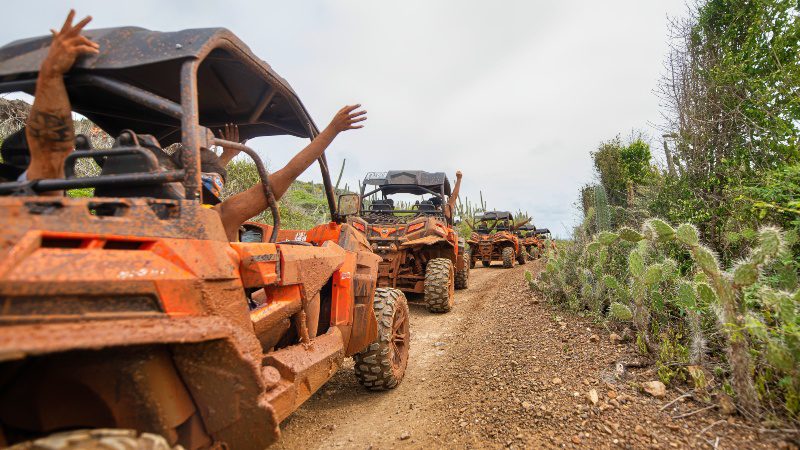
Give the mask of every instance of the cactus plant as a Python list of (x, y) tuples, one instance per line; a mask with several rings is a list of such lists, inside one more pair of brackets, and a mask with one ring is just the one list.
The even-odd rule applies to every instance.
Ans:
[(759, 401), (751, 375), (751, 361), (749, 345), (747, 341), (744, 317), (741, 313), (742, 289), (755, 283), (764, 264), (776, 256), (782, 250), (782, 239), (779, 231), (773, 228), (763, 228), (759, 233), (759, 246), (754, 249), (749, 259), (738, 264), (733, 270), (732, 274), (723, 272), (715, 255), (710, 249), (700, 245), (696, 229), (690, 225), (681, 225), (677, 232), (665, 222), (655, 218), (644, 225), (658, 241), (665, 242), (676, 240), (687, 247), (693, 259), (709, 280), (709, 285), (713, 289), (720, 308), (720, 320), (727, 342), (728, 361), (732, 371), (731, 384), (737, 396), (738, 403), (743, 412), (754, 415), (760, 408)]

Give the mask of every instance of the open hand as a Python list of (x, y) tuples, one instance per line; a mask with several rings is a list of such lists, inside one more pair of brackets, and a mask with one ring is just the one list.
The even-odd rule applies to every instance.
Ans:
[(360, 122), (362, 122), (367, 119), (367, 112), (364, 110), (355, 111), (362, 106), (359, 104), (354, 105), (349, 105), (344, 107), (338, 111), (328, 126), (327, 127), (336, 133), (339, 133), (346, 130), (363, 128), (363, 125), (356, 125)]
[(219, 130), (219, 135), (222, 139), (233, 142), (240, 143), (239, 133), (238, 126), (234, 124), (226, 124), (224, 128)]
[(85, 54), (95, 54), (99, 53), (99, 45), (86, 37), (80, 34), (83, 28), (92, 20), (91, 16), (88, 16), (73, 26), (72, 24), (75, 14), (75, 10), (71, 10), (60, 31), (51, 30), (53, 37), (48, 54), (42, 65), (42, 71), (50, 75), (57, 76), (61, 76), (70, 70), (78, 56)]

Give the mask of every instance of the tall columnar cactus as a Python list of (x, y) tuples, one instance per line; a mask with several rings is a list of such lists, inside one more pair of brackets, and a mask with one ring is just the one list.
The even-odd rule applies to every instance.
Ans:
[(645, 229), (653, 240), (664, 242), (678, 242), (688, 249), (694, 261), (708, 279), (709, 285), (714, 291), (719, 309), (719, 316), (723, 331), (727, 341), (727, 353), (732, 372), (731, 382), (742, 412), (753, 414), (759, 410), (759, 402), (751, 374), (751, 360), (741, 299), (743, 289), (752, 285), (757, 281), (764, 264), (780, 252), (783, 246), (781, 233), (776, 229), (767, 227), (759, 231), (759, 245), (752, 252), (749, 258), (739, 263), (729, 273), (722, 270), (716, 257), (711, 250), (700, 244), (697, 231), (692, 225), (686, 224), (674, 229), (664, 221), (654, 219), (645, 223)]
[(596, 230), (599, 232), (611, 230), (611, 211), (605, 189), (602, 185), (596, 185), (594, 188), (594, 202), (596, 225)]

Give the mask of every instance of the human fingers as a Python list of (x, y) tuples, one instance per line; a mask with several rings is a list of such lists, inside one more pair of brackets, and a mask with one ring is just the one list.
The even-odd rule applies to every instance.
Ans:
[(84, 27), (90, 22), (91, 22), (92, 18), (91, 16), (86, 16), (86, 17), (73, 27), (72, 28), (69, 32), (70, 34), (75, 35), (79, 34)]
[(75, 10), (71, 8), (66, 19), (59, 33), (64, 33), (68, 31), (71, 27), (72, 25), (72, 21), (75, 15)]
[(86, 53), (97, 54), (99, 53), (99, 49), (95, 47), (91, 46), (84, 45), (80, 45), (76, 47), (73, 48), (79, 53)]
[(366, 110), (363, 110), (353, 113), (352, 112), (348, 114), (348, 117), (353, 118), (365, 115), (367, 114), (367, 112)]

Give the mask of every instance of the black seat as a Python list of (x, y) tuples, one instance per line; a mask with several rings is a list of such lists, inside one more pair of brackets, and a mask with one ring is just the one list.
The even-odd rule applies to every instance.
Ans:
[(372, 202), (371, 209), (375, 211), (389, 211), (394, 209), (393, 202), (391, 199), (385, 199), (383, 200), (375, 200)]
[(427, 200), (419, 203), (418, 209), (422, 212), (435, 212), (436, 208), (433, 202)]
[[(116, 141), (113, 147), (119, 149), (135, 147), (143, 148), (152, 153), (155, 158), (150, 158), (142, 153), (129, 153), (111, 156), (106, 156), (101, 165), (103, 169), (100, 176), (143, 173), (155, 173), (161, 170), (170, 170), (176, 167), (161, 167), (160, 162), (164, 163), (171, 160), (170, 156), (166, 154), (152, 137), (146, 136), (139, 136), (129, 131), (123, 131)], [(95, 197), (145, 197), (177, 200), (182, 198), (181, 193), (174, 187), (164, 184), (159, 185), (97, 187), (95, 191)]]

